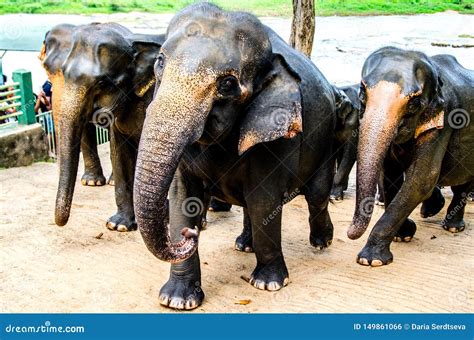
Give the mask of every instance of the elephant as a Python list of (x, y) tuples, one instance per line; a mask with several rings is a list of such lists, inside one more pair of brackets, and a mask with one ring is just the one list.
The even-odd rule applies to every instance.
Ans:
[(360, 105), (358, 92), (359, 90), (359, 84), (341, 87), (332, 86), (336, 100), (336, 106), (337, 120), (335, 138), (335, 145), (334, 149), (337, 157), (337, 168), (331, 192), (330, 198), (335, 201), (341, 201), (344, 197), (344, 191), (348, 188), (349, 175), (357, 158), (357, 151)]
[[(115, 198), (118, 211), (105, 223), (108, 229), (120, 231), (136, 230), (136, 224), (132, 198), (132, 192), (137, 149), (147, 105), (151, 102), (155, 80), (153, 72), (153, 65), (165, 35), (152, 35), (134, 34), (124, 27), (114, 23), (93, 23), (76, 27), (72, 33), (69, 51), (56, 74), (60, 73), (63, 78), (58, 112), (59, 136), (59, 163), (60, 171), (55, 213), (55, 223), (60, 226), (66, 225), (69, 218), (78, 166), (80, 147), (80, 141), (89, 122), (93, 122), (110, 128), (110, 141), (112, 165), (115, 184)], [(46, 58), (44, 62), (46, 68), (51, 70), (57, 58)]]
[[(53, 110), (52, 110), (55, 134), (55, 139), (58, 140), (58, 124), (59, 118), (57, 115), (60, 111), (60, 107), (62, 92), (64, 85), (64, 78), (61, 67), (69, 52), (71, 47), (73, 31), (79, 26), (68, 24), (58, 24), (46, 33), (39, 58), (48, 75), (53, 87)], [(88, 186), (101, 186), (107, 183), (113, 185), (113, 176), (112, 174), (107, 182), (104, 176), (97, 150), (96, 129), (94, 123), (87, 123), (81, 137), (81, 150), (83, 154), (84, 164), (84, 173), (81, 179), (82, 184)]]
[(333, 139), (336, 120), (334, 94), (330, 84), (309, 59), (290, 47), (273, 31), (249, 13), (225, 11), (208, 2), (185, 7), (172, 19), (155, 66), (156, 82), (154, 98), (148, 107), (140, 141), (135, 175), (134, 204), (138, 227), (149, 251), (159, 259), (171, 263), (170, 277), (160, 290), (159, 299), (161, 305), (183, 310), (195, 309), (204, 299), (198, 250), (199, 223), (204, 210), (202, 200), (207, 195), (244, 208), (244, 230), (251, 230), (251, 243), (256, 256), (256, 266), (248, 282), (258, 289), (276, 291), (288, 284), (288, 273), (281, 246), (282, 205), (302, 193), (305, 197), (309, 207), (310, 243), (320, 249), (328, 247), (333, 239), (333, 227), (328, 211), (328, 205), (334, 167), (333, 144), (326, 141)]
[(473, 196), (474, 174), (474, 124), (469, 124), (474, 114), (474, 72), (463, 67), (452, 55), (437, 55), (430, 57), (423, 53), (391, 47), (384, 47), (372, 53), (365, 62), (362, 70), (361, 91), (361, 114), (357, 166), (357, 188), (355, 212), (348, 233), (349, 238), (357, 239), (364, 233), (371, 219), (377, 175), (383, 169), (384, 179), (385, 212), (372, 229), (366, 244), (357, 257), (357, 262), (363, 265), (380, 266), (392, 262), (393, 258), (390, 248), (391, 240), (411, 240), (416, 230), (416, 224), (408, 217), (418, 204), (427, 199), (439, 190), (436, 186), (451, 186), (454, 194), (442, 226), (453, 233), (462, 231), (465, 227), (463, 217), (467, 198)]

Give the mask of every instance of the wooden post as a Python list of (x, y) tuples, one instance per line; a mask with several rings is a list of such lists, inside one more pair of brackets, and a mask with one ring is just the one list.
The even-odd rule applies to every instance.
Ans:
[(315, 11), (314, 0), (293, 0), (293, 16), (290, 40), (290, 45), (294, 48), (300, 51), (310, 58), (311, 54), (315, 29)]
[(23, 69), (20, 69), (13, 72), (13, 76), (12, 77), (14, 82), (18, 82), (20, 91), (21, 99), (21, 111), (24, 113), (18, 117), (18, 123), (21, 125), (28, 125), (36, 123), (36, 119), (34, 109), (35, 104), (35, 100), (33, 94), (32, 83), (32, 79), (31, 72)]

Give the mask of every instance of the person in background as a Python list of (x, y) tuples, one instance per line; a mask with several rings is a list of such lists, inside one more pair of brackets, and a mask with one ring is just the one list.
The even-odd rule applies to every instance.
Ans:
[(42, 89), (37, 96), (37, 100), (36, 101), (34, 110), (36, 114), (37, 113), (41, 112), (43, 113), (51, 110), (52, 108), (52, 99), (51, 101), (52, 93), (52, 86), (51, 82), (48, 80), (42, 85)]

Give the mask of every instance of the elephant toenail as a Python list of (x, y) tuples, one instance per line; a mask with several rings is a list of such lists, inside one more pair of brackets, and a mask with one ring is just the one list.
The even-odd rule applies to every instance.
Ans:
[(168, 306), (169, 304), (169, 300), (170, 302), (169, 296), (165, 295), (161, 295), (159, 298), (159, 303), (165, 306)]
[(283, 282), (283, 285), (286, 286), (287, 286), (289, 282), (289, 278), (285, 278)]
[(88, 180), (87, 183), (89, 186), (95, 186), (95, 181), (93, 180)]
[(332, 240), (328, 240), (326, 244), (328, 248), (332, 243)]
[(395, 236), (393, 240), (395, 242), (401, 242), (401, 240), (402, 242), (401, 237), (397, 237)]
[(371, 265), (372, 267), (376, 267), (384, 265), (382, 264), (384, 263), (380, 260), (372, 260)]
[(254, 251), (253, 250), (251, 247), (247, 246), (246, 246), (244, 250), (246, 253), (250, 253)]
[(267, 286), (267, 290), (272, 291), (276, 291), (281, 289), (280, 283), (279, 285), (277, 282), (269, 282)]
[(116, 228), (116, 224), (112, 222), (110, 222), (110, 221), (106, 223), (106, 227), (111, 230), (115, 230)]
[(123, 225), (121, 225), (121, 224), (117, 226), (117, 231), (124, 232), (128, 231), (128, 230), (127, 226)]
[(365, 258), (360, 258), (358, 261), (359, 264), (366, 266), (370, 265), (369, 264), (368, 260)]
[(412, 239), (412, 237), (408, 236), (404, 238), (403, 241), (406, 242), (410, 242)]

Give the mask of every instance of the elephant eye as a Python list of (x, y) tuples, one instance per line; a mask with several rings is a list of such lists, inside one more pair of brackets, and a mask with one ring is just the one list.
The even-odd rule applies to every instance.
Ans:
[(161, 53), (160, 53), (156, 61), (156, 63), (157, 67), (162, 68), (164, 67), (164, 55)]
[(237, 94), (238, 90), (238, 80), (233, 76), (225, 76), (218, 81), (218, 91), (221, 95), (226, 96), (232, 95), (233, 94)]
[(420, 109), (421, 105), (421, 98), (419, 97), (413, 97), (409, 102), (408, 104), (407, 111), (411, 113), (415, 113), (416, 112)]

